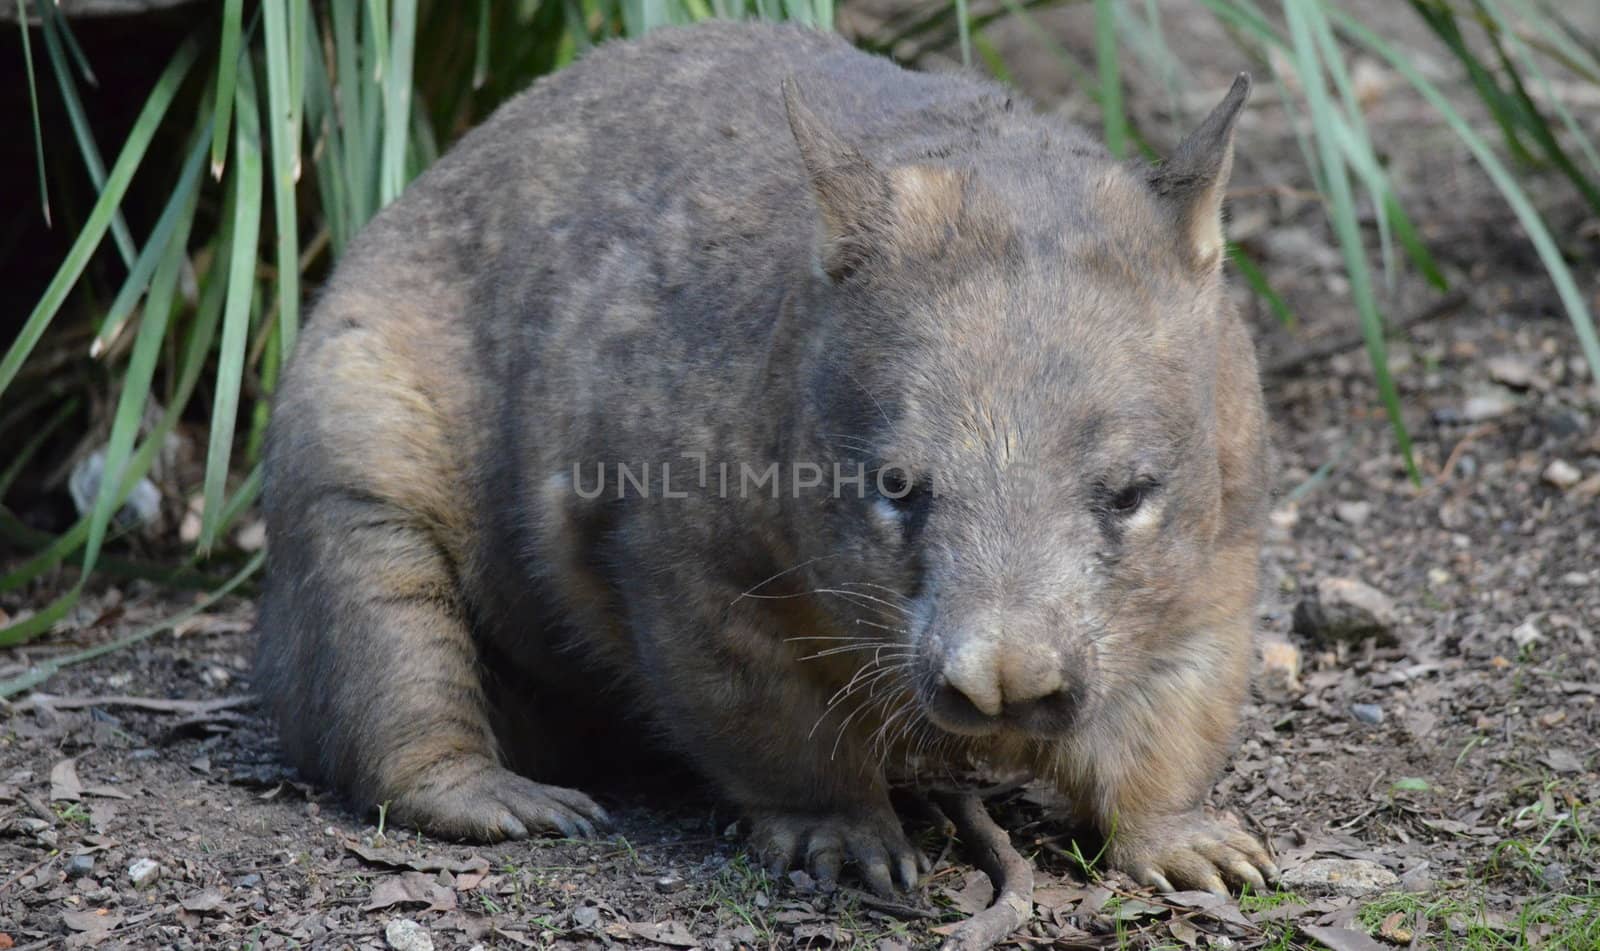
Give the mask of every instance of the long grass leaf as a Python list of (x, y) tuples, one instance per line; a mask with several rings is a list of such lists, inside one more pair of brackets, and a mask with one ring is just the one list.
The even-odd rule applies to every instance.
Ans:
[(168, 245), (185, 207), (198, 189), (205, 152), (205, 143), (201, 143), (186, 159), (178, 180), (146, 242), (133, 263), (130, 272), (102, 320), (100, 329), (90, 346), (90, 357), (99, 357), (119, 334), (123, 323), (131, 314), (138, 300), (146, 289)]
[(1397, 391), (1388, 364), (1382, 319), (1377, 307), (1366, 259), (1344, 153), (1335, 136), (1336, 120), (1324, 81), (1312, 20), (1322, 12), (1316, 0), (1284, 0), (1296, 61), (1310, 110), (1323, 173), (1329, 187), (1330, 217), (1340, 244), (1379, 393), (1413, 482), (1420, 481), (1409, 434), (1403, 416)]
[[(151, 286), (122, 385), (105, 453), (100, 486), (93, 506), (89, 533), (86, 540), (80, 584), (92, 574), (109, 526), (120, 505), (119, 487), (127, 472), (145, 410), (174, 303), (181, 268), (185, 260), (188, 238), (196, 207), (197, 191), (188, 191), (179, 222), (171, 232)], [(201, 171), (206, 141), (204, 130), (197, 140), (190, 172), (197, 183)]]
[(1271, 285), (1265, 273), (1240, 245), (1228, 241), (1227, 250), (1228, 256), (1235, 268), (1254, 293), (1264, 301), (1282, 326), (1293, 330), (1297, 325), (1296, 318), (1284, 299)]
[(297, 97), (302, 83), (293, 76), (303, 61), (303, 37), (291, 35), (291, 6), (299, 6), (295, 0), (269, 0), (264, 5), (265, 58), (268, 81), (268, 127), (272, 148), (272, 189), (274, 205), (276, 241), (278, 328), (283, 344), (292, 349), (299, 322), (298, 220), (295, 200), (295, 183), (298, 175), (301, 102)]
[(221, 21), (221, 34), (213, 118), (213, 133), (211, 157), (211, 171), (214, 178), (220, 179), (224, 171), (234, 103), (237, 75), (241, 67), (240, 52), (243, 21), (242, 0), (225, 0)]
[(77, 411), (81, 404), (81, 398), (74, 396), (61, 401), (54, 412), (27, 439), (15, 452), (14, 457), (0, 474), (0, 500), (4, 499), (7, 492), (28, 463), (49, 438)]
[(972, 60), (972, 40), (969, 5), (967, 0), (955, 0), (955, 8), (957, 21), (959, 45), (962, 59), (963, 67), (970, 68)]
[(200, 550), (207, 551), (215, 544), (237, 420), (252, 299), (255, 292), (254, 271), (259, 232), (262, 179), (261, 143), (255, 83), (250, 69), (240, 70), (235, 107), (235, 171), (232, 179), (236, 197), (233, 219), (230, 223), (232, 246), (228, 269), (228, 291), (223, 317), (205, 474)]
[(1439, 113), (1468, 148), (1507, 201), (1528, 236), (1551, 278), (1579, 340), (1580, 346), (1590, 367), (1591, 380), (1600, 381), (1600, 336), (1582, 294), (1555, 241), (1544, 221), (1513, 175), (1443, 93), (1417, 69), (1412, 60), (1352, 17), (1334, 9), (1330, 14), (1341, 30), (1390, 63)]
[(133, 126), (98, 198), (61, 267), (52, 279), (4, 357), (0, 359), (0, 395), (5, 391), (46, 330), (106, 233), (111, 219), (178, 87), (196, 57), (196, 45), (186, 40), (173, 55), (151, 92)]
[[(67, 54), (63, 50), (63, 39), (69, 49), (76, 48), (65, 18), (53, 1), (40, 4), (41, 15), (40, 20), (41, 31), (73, 133), (91, 181), (97, 191), (105, 187), (106, 173), (103, 158), (89, 123), (72, 74)], [(135, 244), (120, 209), (112, 219), (112, 235), (124, 263), (131, 267), (136, 254)]]
[(1113, 156), (1120, 158), (1126, 156), (1128, 137), (1128, 120), (1123, 101), (1115, 12), (1112, 0), (1095, 0), (1095, 43), (1100, 92), (1099, 100), (1102, 113), (1106, 146)]
[[(117, 505), (124, 503), (138, 480), (148, 471), (167, 436), (173, 429), (187, 407), (207, 366), (222, 312), (227, 283), (222, 274), (214, 273), (206, 280), (195, 317), (190, 326), (179, 368), (179, 377), (174, 396), (160, 419), (147, 435), (129, 465), (118, 494)], [(83, 516), (48, 546), (0, 578), (0, 593), (17, 589), (58, 565), (82, 546), (88, 536), (89, 516)], [(223, 220), (232, 220), (234, 191), (230, 188), (223, 211)], [(226, 261), (230, 256), (228, 238), (224, 235), (218, 258)]]
[[(43, 218), (48, 227), (51, 223), (51, 218), (48, 186), (44, 158), (43, 136), (40, 118), (27, 9), (27, 0), (18, 0), (16, 13), (21, 39), (32, 119), (38, 188)], [(44, 0), (47, 4), (52, 0)]]
[[(161, 621), (121, 638), (80, 651), (46, 660), (15, 677), (0, 682), (0, 700), (41, 685), (65, 667), (116, 651), (148, 639), (164, 631), (171, 629), (204, 611), (231, 593), (263, 567), (265, 559), (265, 551), (256, 553), (236, 574), (191, 606)], [(27, 637), (11, 639), (11, 628), (0, 629), (0, 646), (8, 646), (26, 641)]]

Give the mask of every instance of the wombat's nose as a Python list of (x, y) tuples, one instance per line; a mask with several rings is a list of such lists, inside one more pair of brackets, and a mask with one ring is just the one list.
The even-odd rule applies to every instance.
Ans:
[(1038, 645), (1017, 646), (1000, 643), (970, 643), (952, 652), (941, 670), (942, 684), (935, 701), (951, 719), (968, 722), (982, 719), (1011, 721), (1031, 731), (1046, 731), (1062, 728), (1071, 721), (1082, 695), (1079, 683), (1058, 651)]

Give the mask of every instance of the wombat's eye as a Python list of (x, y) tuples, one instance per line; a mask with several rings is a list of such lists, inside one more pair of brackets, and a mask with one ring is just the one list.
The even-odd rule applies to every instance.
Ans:
[(926, 503), (930, 496), (929, 487), (925, 481), (909, 479), (905, 470), (887, 466), (878, 472), (875, 486), (881, 499), (900, 513), (908, 517), (917, 515), (926, 509)]
[(1154, 492), (1158, 484), (1149, 480), (1142, 480), (1130, 484), (1111, 495), (1107, 501), (1107, 507), (1112, 514), (1125, 517), (1133, 514), (1141, 508), (1150, 494)]

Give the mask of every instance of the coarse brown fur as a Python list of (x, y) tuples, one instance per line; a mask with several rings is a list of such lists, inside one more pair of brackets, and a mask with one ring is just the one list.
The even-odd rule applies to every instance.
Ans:
[(875, 888), (914, 881), (918, 861), (888, 803), (890, 783), (972, 763), (1030, 770), (1052, 781), (1111, 841), (1112, 859), (1151, 884), (1220, 888), (1224, 878), (1259, 883), (1272, 866), (1254, 839), (1199, 809), (1225, 754), (1246, 687), (1264, 486), (1262, 407), (1250, 341), (1222, 294), (1220, 208), (1244, 82), (1164, 166), (1119, 162), (1075, 129), (1033, 114), (987, 82), (908, 72), (826, 35), (788, 28), (713, 23), (605, 46), (509, 102), (423, 175), (356, 239), (324, 291), (279, 389), (266, 458), (270, 570), (260, 621), (259, 691), (275, 712), (289, 757), (365, 809), (388, 802), (390, 820), (469, 839), (591, 830), (604, 813), (569, 783), (630, 730), (685, 756), (750, 817), (757, 850), (776, 867), (802, 861), (823, 875), (852, 859)]

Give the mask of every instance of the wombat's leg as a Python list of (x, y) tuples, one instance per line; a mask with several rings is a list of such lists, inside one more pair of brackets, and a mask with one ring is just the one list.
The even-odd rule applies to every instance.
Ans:
[(588, 836), (606, 814), (583, 793), (537, 783), (503, 768), (486, 714), (475, 649), (450, 565), (419, 518), (389, 503), (342, 490), (298, 484), (280, 486), (272, 507), (281, 515), (286, 505), (298, 508), (293, 518), (274, 518), (269, 583), (262, 608), (261, 692), (278, 714), (285, 748), (305, 771), (331, 782), (364, 810), (387, 804), (389, 819), (446, 837), (485, 840), (522, 837), (536, 831)]
[[(1112, 699), (1113, 709), (1101, 713), (1101, 723), (1114, 726), (1090, 740), (1070, 741), (1044, 769), (1057, 778), (1063, 792), (1075, 803), (1081, 815), (1108, 837), (1108, 861), (1145, 884), (1162, 890), (1197, 889), (1226, 893), (1226, 882), (1263, 889), (1279, 872), (1257, 838), (1243, 830), (1232, 815), (1211, 813), (1201, 805), (1228, 752), (1243, 688), (1245, 663), (1220, 653), (1215, 668), (1202, 658), (1184, 669), (1140, 686), (1138, 696)], [(1247, 630), (1236, 640), (1249, 644)]]
[[(800, 865), (820, 880), (836, 879), (845, 861), (852, 862), (870, 887), (883, 895), (914, 887), (927, 860), (908, 841), (890, 801), (883, 771), (861, 726), (838, 735), (847, 710), (828, 711), (829, 690), (807, 679), (781, 637), (767, 622), (741, 617), (721, 603), (722, 617), (711, 611), (693, 621), (681, 611), (658, 607), (646, 633), (661, 674), (652, 678), (661, 719), (677, 743), (751, 822), (751, 849), (772, 875)], [(713, 632), (709, 645), (699, 631)]]

